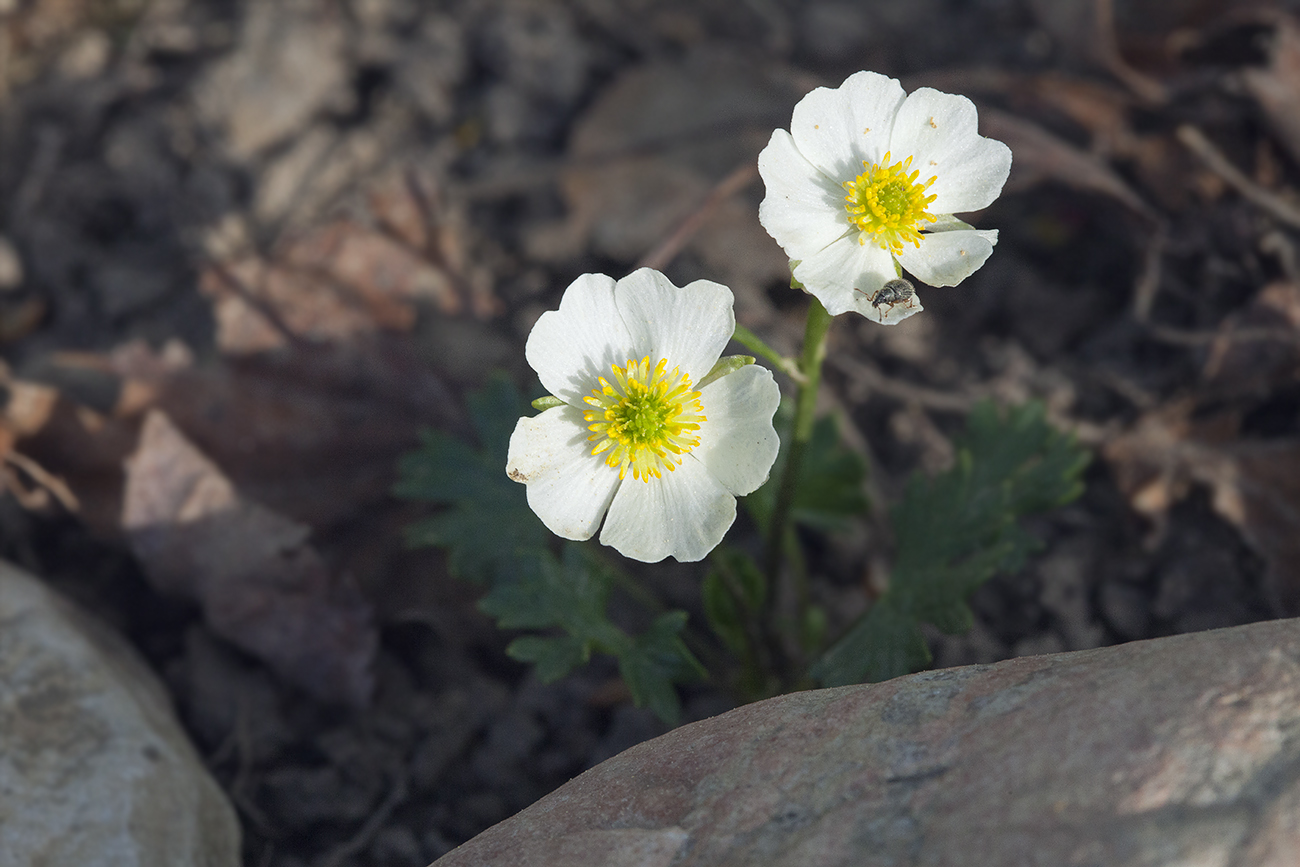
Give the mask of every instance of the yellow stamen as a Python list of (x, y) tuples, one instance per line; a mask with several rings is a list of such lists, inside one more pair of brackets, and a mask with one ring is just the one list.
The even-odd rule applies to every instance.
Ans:
[(682, 456), (699, 444), (699, 438), (693, 434), (705, 420), (699, 392), (692, 390), (690, 378), (676, 367), (667, 373), (667, 360), (661, 359), (652, 369), (648, 355), (639, 362), (630, 359), (625, 366), (611, 365), (615, 385), (601, 376), (598, 387), (583, 400), (593, 408), (583, 412), (592, 434), (588, 439), (594, 443), (592, 455), (607, 453), (605, 463), (617, 469), (622, 480), (630, 467), (634, 478), (649, 482), (651, 478), (660, 478), (663, 468), (671, 471), (681, 464)]
[(890, 163), (890, 153), (886, 152), (880, 163), (872, 164), (863, 161), (865, 171), (853, 180), (844, 182), (843, 186), (849, 193), (845, 198), (850, 221), (859, 229), (859, 244), (865, 244), (869, 240), (897, 257), (902, 253), (904, 243), (910, 243), (919, 248), (922, 228), (938, 219), (926, 209), (938, 196), (925, 193), (938, 177), (934, 176), (923, 182), (918, 182), (919, 170), (908, 173), (912, 160), (911, 155), (901, 162)]

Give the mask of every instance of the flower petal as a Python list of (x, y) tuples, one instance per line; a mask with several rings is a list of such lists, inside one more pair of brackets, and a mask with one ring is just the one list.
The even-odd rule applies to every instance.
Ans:
[(919, 280), (934, 286), (955, 286), (984, 264), (990, 255), (997, 240), (997, 230), (956, 229), (951, 231), (932, 232), (924, 235), (919, 249), (906, 245), (899, 260), (905, 269)]
[(928, 88), (920, 88), (908, 96), (898, 111), (890, 141), (893, 159), (913, 156), (911, 168), (920, 172), (918, 180), (923, 181), (937, 177), (927, 192), (937, 197), (929, 209), (936, 214), (964, 213), (987, 207), (999, 194), (1008, 176), (1011, 162), (1011, 151), (1004, 143), (977, 135), (977, 109), (967, 97), (944, 93)]
[(834, 315), (857, 309), (863, 294), (870, 298), (888, 280), (897, 276), (890, 253), (872, 243), (859, 244), (856, 236), (849, 236), (833, 243), (820, 252), (803, 260), (794, 268), (793, 276)]
[(565, 291), (558, 310), (543, 313), (531, 331), (525, 347), (525, 357), (549, 392), (570, 404), (577, 404), (597, 386), (596, 376), (608, 375), (612, 364), (626, 364), (631, 338), (615, 303), (615, 280), (602, 274), (584, 274), (576, 279)]
[(614, 497), (600, 537), (601, 543), (613, 547), (626, 557), (645, 562), (657, 562), (670, 555), (681, 562), (695, 562), (704, 558), (721, 540), (736, 517), (736, 500), (701, 462), (688, 455), (676, 469), (648, 482), (627, 478)]
[(552, 532), (566, 539), (585, 540), (593, 536), (620, 483), (616, 470), (607, 466), (599, 456), (593, 456), (581, 408), (562, 406), (548, 410), (537, 416), (520, 418), (510, 439), (506, 470), (509, 477), (526, 485), (529, 506)]
[(726, 286), (706, 280), (698, 280), (679, 289), (662, 274), (649, 268), (642, 268), (618, 281), (614, 291), (616, 303), (630, 334), (629, 348), (632, 352), (624, 361), (650, 355), (652, 364), (660, 359), (668, 359), (669, 369), (679, 367), (696, 383), (712, 369), (735, 330), (732, 293)]
[(738, 496), (750, 493), (766, 481), (777, 455), (780, 442), (771, 421), (780, 401), (780, 391), (769, 369), (751, 363), (703, 388), (701, 401), (707, 418), (699, 430), (700, 444), (691, 453), (732, 493)]
[(878, 306), (872, 305), (878, 288), (868, 295), (857, 295), (859, 303), (855, 310), (868, 319), (883, 325), (894, 325), (924, 310), (918, 295), (914, 293), (907, 301), (899, 302), (883, 302)]
[(814, 254), (847, 233), (851, 227), (845, 205), (844, 188), (814, 167), (798, 150), (788, 132), (778, 129), (773, 132), (771, 139), (758, 158), (759, 171), (766, 187), (766, 195), (759, 208), (759, 220), (764, 228), (777, 242), (791, 259), (801, 259)]
[(875, 72), (863, 71), (852, 75), (837, 89), (818, 87), (808, 94), (795, 106), (790, 131), (798, 150), (814, 166), (837, 184), (852, 180), (863, 171), (863, 161), (878, 163), (888, 147), (895, 114), (906, 96), (898, 81)]

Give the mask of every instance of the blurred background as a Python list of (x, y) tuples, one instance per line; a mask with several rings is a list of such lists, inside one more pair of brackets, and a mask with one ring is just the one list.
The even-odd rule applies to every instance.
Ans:
[[(739, 321), (786, 353), (797, 348), (805, 307), (780, 250), (757, 223), (756, 155), (803, 94), (865, 68), (974, 99), (983, 133), (1010, 144), (1015, 162), (1002, 199), (970, 221), (1001, 232), (992, 260), (958, 288), (923, 290), (925, 312), (892, 329), (844, 316), (832, 328), (826, 406), (869, 465), (874, 517), (813, 551), (820, 602), (847, 618), (861, 612), (884, 580), (890, 549), (879, 518), (912, 472), (945, 468), (966, 412), (980, 398), (1045, 401), (1051, 418), (1095, 452), (1083, 499), (1034, 525), (1047, 548), (1022, 574), (989, 583), (972, 600), (978, 623), (967, 637), (931, 636), (937, 666), (1077, 649), (1300, 613), (1300, 24), (1296, 3), (1216, 0), (429, 0), (0, 0), (0, 553), (84, 603), (128, 637), (163, 677), (200, 752), (241, 813), (247, 865), (422, 865), (610, 755), (664, 730), (602, 662), (546, 687), (502, 654), (505, 642), (437, 552), (406, 550), (400, 531), (424, 512), (389, 496), (396, 460), (428, 425), (472, 438), (463, 398), (499, 369), (538, 397), (521, 349), (531, 325), (581, 272), (620, 275), (651, 261), (680, 285), (703, 276), (733, 287)], [(641, 573), (676, 605), (697, 605), (697, 570), (672, 564)], [(198, 485), (241, 519), (198, 532), (185, 524)], [(688, 720), (730, 708), (724, 691), (702, 683), (684, 695)]]

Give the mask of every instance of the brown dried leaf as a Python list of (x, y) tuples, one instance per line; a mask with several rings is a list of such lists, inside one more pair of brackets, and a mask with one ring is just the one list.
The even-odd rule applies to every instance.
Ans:
[(150, 411), (144, 419), (137, 448), (128, 461), (121, 525), (151, 581), (161, 590), (197, 599), (212, 630), (263, 660), (283, 676), (319, 698), (362, 704), (368, 700), (373, 684), (370, 668), (378, 645), (369, 607), (347, 576), (334, 576), (308, 540), (311, 529), (242, 497), (223, 473), (180, 433), (163, 412)]
[(1300, 440), (1242, 440), (1238, 438), (1239, 420), (1232, 411), (1194, 420), (1197, 401), (1188, 399), (1165, 406), (1142, 417), (1131, 431), (1112, 440), (1103, 450), (1119, 487), (1135, 510), (1152, 520), (1159, 538), (1167, 511), (1199, 485), (1209, 489), (1216, 512), (1235, 527), (1266, 562), (1265, 589), (1279, 615), (1300, 615)]
[(392, 173), (368, 191), (369, 214), (359, 219), (338, 219), (284, 240), (268, 257), (253, 253), (232, 254), (230, 241), (213, 242), (217, 260), (200, 274), (200, 288), (212, 301), (218, 327), (217, 344), (227, 354), (245, 354), (279, 348), (294, 339), (340, 342), (385, 331), (406, 332), (414, 325), (419, 301), (429, 301), (441, 314), (456, 315), (468, 306), (482, 319), (499, 313), (502, 306), (492, 293), (489, 272), (469, 266), (464, 233), (442, 204), (433, 181), (416, 170)]
[(404, 344), (389, 339), (345, 345), (297, 345), (278, 353), (241, 357), (200, 368), (176, 365), (138, 343), (121, 347), (106, 361), (108, 369), (125, 379), (118, 413), (137, 414), (147, 408), (161, 409), (204, 453), (211, 456), (245, 494), (320, 530), (341, 523), (385, 500), (398, 456), (418, 443), (418, 430), (427, 424), (456, 429), (455, 403), (442, 383)]
[[(787, 124), (794, 105), (809, 83), (780, 66), (755, 62), (720, 50), (696, 53), (683, 60), (650, 63), (622, 74), (601, 93), (575, 124), (569, 150), (569, 164), (560, 179), (569, 214), (564, 222), (537, 227), (525, 239), (532, 258), (559, 262), (577, 259), (589, 245), (598, 255), (632, 264), (648, 254), (695, 213), (721, 180), (741, 166), (752, 165), (776, 126)], [(714, 207), (690, 245), (707, 259), (715, 277), (743, 295), (752, 287), (788, 275), (788, 262), (753, 217), (758, 191), (737, 220), (735, 208)]]
[(1215, 510), (1239, 529), (1246, 540), (1264, 559), (1267, 567), (1264, 586), (1276, 611), (1291, 616), (1300, 613), (1300, 440), (1283, 440), (1266, 442), (1245, 442), (1232, 446), (1197, 468), (1197, 476), (1212, 488)]
[(484, 319), (501, 314), (505, 306), (492, 290), (492, 276), (488, 269), (474, 266), (470, 258), (463, 210), (449, 206), (433, 178), (417, 168), (391, 172), (370, 189), (367, 198), (371, 216), (384, 233), (446, 274), (447, 285), (437, 299), (442, 312), (460, 311), (466, 302), (475, 316)]
[(457, 305), (445, 274), (422, 260), (396, 241), (355, 223), (340, 221), (320, 228), (285, 246), (275, 263), (253, 255), (205, 269), (200, 278), (200, 290), (212, 299), (218, 326), (217, 343), (224, 352), (235, 355), (283, 347), (292, 336), (314, 340), (341, 341), (383, 330), (406, 331), (414, 324), (416, 298), (439, 298), (445, 311)]
[(1300, 25), (1290, 16), (1279, 16), (1273, 39), (1270, 65), (1264, 69), (1244, 69), (1241, 75), (1247, 89), (1259, 104), (1279, 140), (1295, 160), (1300, 164)]
[(122, 461), (135, 445), (135, 425), (107, 417), (72, 401), (49, 386), (6, 377), (2, 381), (9, 395), (1, 417), (22, 452), (38, 469), (24, 471), (40, 485), (37, 475), (46, 474), (53, 480), (56, 497), (68, 505), (75, 503), (78, 516), (95, 532), (108, 536), (115, 531), (120, 513), (122, 480)]
[(1212, 344), (1203, 372), (1207, 381), (1226, 386), (1236, 394), (1269, 392), (1278, 385), (1294, 381), (1300, 372), (1300, 286), (1290, 281), (1278, 281), (1268, 285), (1242, 310), (1227, 317), (1221, 325)]

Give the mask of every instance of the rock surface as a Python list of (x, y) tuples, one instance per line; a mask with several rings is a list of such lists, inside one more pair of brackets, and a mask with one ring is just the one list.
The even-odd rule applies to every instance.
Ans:
[(208, 775), (175, 719), (161, 685), (121, 639), (17, 568), (0, 560), (0, 864), (101, 867), (234, 867), (239, 864), (239, 829), (233, 809)]
[(1300, 620), (1285, 620), (1082, 651), (916, 674), (880, 684), (813, 691), (777, 697), (678, 729), (614, 757), (438, 860), (439, 867), (506, 864), (533, 867), (737, 865), (856, 865), (1196, 865), (1200, 867), (1280, 867), (1297, 863), (1300, 850)]

